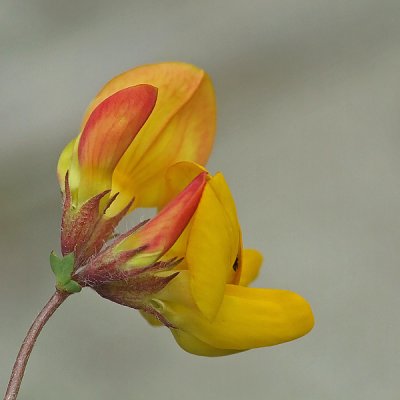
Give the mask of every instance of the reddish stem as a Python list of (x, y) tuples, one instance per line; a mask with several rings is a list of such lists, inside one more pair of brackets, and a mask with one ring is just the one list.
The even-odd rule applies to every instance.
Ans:
[(56, 291), (38, 315), (31, 326), (22, 344), (14, 365), (4, 400), (14, 400), (17, 398), (28, 360), (37, 338), (46, 323), (55, 311), (64, 301), (70, 294), (69, 293)]

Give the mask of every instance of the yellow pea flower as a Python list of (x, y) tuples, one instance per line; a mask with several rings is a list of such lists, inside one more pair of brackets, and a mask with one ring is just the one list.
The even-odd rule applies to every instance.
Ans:
[(106, 213), (116, 215), (135, 198), (134, 207), (158, 207), (165, 191), (164, 173), (168, 166), (182, 160), (189, 160), (204, 165), (208, 158), (214, 141), (216, 120), (214, 91), (208, 75), (202, 70), (190, 64), (171, 62), (141, 66), (128, 71), (114, 78), (103, 87), (90, 105), (83, 120), (82, 130), (78, 137), (71, 141), (61, 154), (58, 166), (58, 177), (63, 191), (65, 174), (69, 171), (69, 182), (74, 203), (78, 206), (104, 190), (111, 189), (110, 196), (120, 193)]
[[(62, 152), (58, 166), (58, 175), (64, 198), (61, 241), (64, 261), (53, 256), (54, 271), (61, 271), (62, 261), (69, 267), (71, 253), (74, 265), (70, 277), (59, 274), (57, 283), (61, 289), (75, 291), (85, 286), (90, 287), (109, 300), (140, 310), (153, 325), (161, 323), (169, 327), (178, 344), (187, 351), (198, 355), (219, 356), (293, 340), (307, 333), (313, 327), (313, 316), (309, 304), (300, 296), (290, 291), (277, 289), (256, 289), (247, 287), (257, 276), (262, 262), (262, 255), (254, 249), (243, 249), (241, 231), (233, 198), (222, 173), (210, 176), (202, 165), (206, 162), (214, 140), (215, 124), (215, 101), (211, 83), (204, 71), (184, 63), (165, 63), (139, 67), (118, 76), (105, 85), (90, 105), (84, 118), (81, 132)], [(124, 215), (137, 206), (157, 207), (160, 211), (153, 219), (113, 238), (114, 230)]]
[(117, 290), (121, 285), (126, 285), (129, 289), (124, 293), (116, 294), (123, 299), (126, 295), (131, 299), (130, 306), (145, 309), (148, 296), (160, 290), (179, 273), (175, 271), (169, 272), (163, 276), (158, 274), (171, 270), (180, 260), (175, 258), (164, 261), (159, 260), (173, 245), (186, 227), (197, 207), (206, 183), (206, 173), (201, 173), (196, 177), (152, 219), (137, 226), (125, 233), (118, 235), (112, 240), (104, 244), (103, 248), (83, 263), (79, 259), (72, 274), (71, 279), (81, 287), (91, 287), (102, 295), (103, 287), (110, 286)]
[[(234, 202), (228, 187), (222, 174), (218, 173), (214, 177), (209, 176), (196, 210), (186, 228), (178, 240), (163, 257), (166, 261), (172, 257), (184, 257), (183, 262), (173, 268), (174, 277), (163, 289), (146, 297), (140, 305), (134, 298), (128, 284), (121, 282), (116, 285), (105, 285), (99, 291), (101, 295), (113, 301), (145, 311), (144, 315), (152, 324), (157, 325), (157, 319), (169, 327), (179, 345), (185, 350), (194, 354), (206, 356), (221, 356), (258, 347), (270, 346), (296, 339), (304, 335), (312, 329), (314, 321), (311, 309), (307, 301), (297, 294), (287, 290), (250, 288), (246, 286), (257, 276), (262, 260), (261, 254), (255, 250), (242, 248), (241, 234)], [(166, 174), (167, 185), (171, 196), (180, 191), (182, 186), (198, 174), (204, 174), (204, 168), (193, 163), (181, 162), (171, 167)], [(172, 272), (161, 272), (159, 276), (168, 277)]]
[(58, 176), (64, 197), (61, 244), (63, 256), (74, 252), (77, 264), (82, 265), (101, 249), (125, 214), (136, 207), (160, 207), (166, 196), (165, 172), (169, 166), (181, 160), (191, 160), (202, 164), (206, 162), (211, 151), (215, 133), (215, 99), (211, 81), (204, 71), (192, 65), (172, 62), (137, 67), (114, 78), (102, 88), (90, 105), (85, 115), (80, 134), (67, 145), (60, 157), (58, 165)]

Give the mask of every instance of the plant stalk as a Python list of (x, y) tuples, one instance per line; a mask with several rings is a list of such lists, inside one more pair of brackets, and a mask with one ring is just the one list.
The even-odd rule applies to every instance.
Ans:
[(28, 360), (36, 341), (42, 329), (51, 316), (70, 294), (65, 292), (61, 292), (57, 290), (50, 299), (38, 315), (32, 324), (22, 344), (14, 365), (4, 400), (14, 400), (17, 398)]

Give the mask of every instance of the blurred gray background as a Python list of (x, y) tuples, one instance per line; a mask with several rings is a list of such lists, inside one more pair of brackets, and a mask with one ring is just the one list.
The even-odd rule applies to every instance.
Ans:
[(168, 330), (150, 328), (136, 312), (107, 302), (88, 290), (67, 300), (45, 329), (31, 357), (19, 399), (181, 399), (363, 399), (398, 399), (400, 362), (399, 280), (400, 198), (399, 176), (400, 158), (400, 4), (399, 0), (307, 1), (269, 0), (136, 1), (120, 0), (106, 1), (2, 0), (0, 6), (0, 189), (0, 270), (0, 390), (4, 390), (17, 350), (33, 317), (53, 292), (53, 278), (48, 265), (48, 252), (59, 248), (60, 198), (54, 170), (60, 150), (78, 131), (84, 110), (99, 88), (114, 75), (139, 64), (178, 59), (206, 68), (214, 80), (218, 99), (219, 125), (216, 146), (209, 165), (212, 171), (223, 170), (234, 192), (244, 232), (245, 244), (260, 249), (265, 255), (264, 270), (256, 285), (292, 289), (309, 299), (315, 312), (316, 326), (310, 335), (291, 343), (218, 359), (200, 358), (186, 354), (177, 347)]

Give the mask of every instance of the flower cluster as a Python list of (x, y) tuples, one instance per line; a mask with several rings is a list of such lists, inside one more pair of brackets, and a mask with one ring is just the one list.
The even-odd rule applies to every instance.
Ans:
[[(140, 310), (145, 318), (153, 325), (164, 325), (169, 327), (178, 344), (185, 350), (196, 355), (217, 356), (230, 354), (257, 347), (270, 346), (298, 338), (313, 328), (313, 316), (310, 306), (301, 296), (286, 290), (251, 288), (247, 286), (257, 277), (262, 261), (262, 255), (256, 250), (243, 248), (241, 231), (233, 198), (222, 173), (211, 175), (204, 167), (212, 148), (215, 132), (215, 99), (211, 81), (204, 71), (185, 63), (163, 63), (135, 68), (118, 76), (105, 85), (91, 103), (84, 118), (80, 134), (66, 146), (59, 159), (58, 175), (63, 195), (63, 211), (61, 233), (62, 259), (52, 255), (52, 266), (57, 278), (57, 289), (73, 293), (89, 286), (103, 297), (120, 304)], [(158, 209), (156, 216), (123, 233), (117, 233), (117, 227), (122, 218), (137, 207), (149, 207)]]

